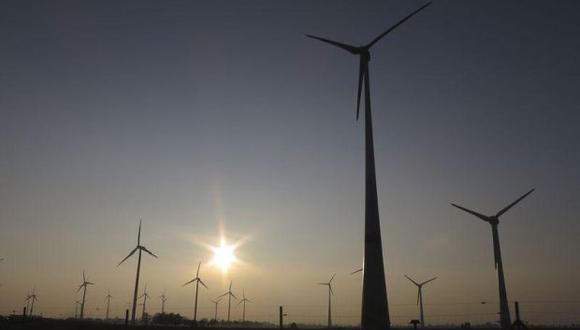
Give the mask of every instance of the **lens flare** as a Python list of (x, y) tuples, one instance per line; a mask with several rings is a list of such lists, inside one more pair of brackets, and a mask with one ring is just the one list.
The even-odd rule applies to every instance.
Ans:
[(213, 252), (213, 257), (211, 261), (211, 265), (215, 266), (221, 269), (222, 272), (226, 273), (232, 265), (237, 259), (235, 255), (235, 246), (228, 244), (223, 238), (220, 242), (220, 246), (216, 247), (210, 247)]

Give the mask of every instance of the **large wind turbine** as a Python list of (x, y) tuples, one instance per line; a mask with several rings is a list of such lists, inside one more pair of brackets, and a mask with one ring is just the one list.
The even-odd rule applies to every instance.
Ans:
[(227, 295), (228, 297), (228, 307), (227, 320), (229, 323), (230, 319), (231, 303), (231, 297), (238, 299), (232, 292), (231, 290), (232, 286), (232, 282), (231, 280), (228, 291), (221, 295), (216, 298), (220, 298)]
[(432, 278), (426, 281), (419, 283), (414, 280), (408, 276), (404, 275), (406, 278), (418, 287), (418, 291), (417, 302), (420, 308), (420, 322), (422, 327), (426, 326), (425, 325), (424, 316), (423, 302), (422, 293), (422, 289), (424, 285), (438, 278), (436, 277)]
[(217, 315), (218, 309), (218, 305), (221, 300), (222, 299), (219, 299), (215, 300), (211, 300), (213, 304), (214, 302), (215, 307), (214, 314), (214, 319), (217, 323)]
[(110, 305), (110, 301), (112, 297), (110, 294), (110, 291), (108, 291), (108, 293), (106, 297), (105, 298), (107, 302), (106, 309), (106, 315), (105, 320), (107, 320), (109, 319)]
[(331, 283), (334, 278), (336, 274), (332, 274), (334, 275), (330, 278), (329, 282), (327, 282), (317, 283), (320, 285), (328, 286), (328, 317), (327, 324), (329, 328), (332, 327), (331, 307), (331, 295), (334, 295), (332, 288), (332, 284)]
[(359, 70), (356, 117), (358, 121), (361, 95), (364, 84), (365, 124), (365, 236), (363, 284), (361, 324), (363, 330), (390, 328), (390, 325), (383, 258), (376, 180), (374, 152), (371, 109), (369, 67), (370, 55), (370, 48), (386, 35), (430, 4), (429, 2), (413, 12), (379, 35), (369, 43), (363, 46), (354, 46), (315, 36), (309, 34), (308, 37), (327, 43), (359, 56)]
[(137, 245), (117, 266), (121, 265), (122, 263), (130, 257), (138, 250), (138, 259), (136, 277), (133, 297), (132, 308), (131, 320), (132, 324), (135, 324), (136, 308), (137, 304), (138, 286), (139, 288), (140, 271), (142, 251), (144, 251), (153, 257), (157, 258), (157, 256), (146, 248), (146, 247), (141, 245), (140, 239), (141, 229), (141, 224), (142, 222), (140, 218), (138, 233), (137, 241)]
[(33, 286), (33, 289), (32, 294), (27, 295), (26, 301), (27, 303), (27, 307), (30, 302), (29, 317), (31, 317), (33, 316), (33, 310), (35, 301), (39, 301), (35, 292), (35, 288)]
[(167, 300), (167, 298), (164, 292), (159, 298), (161, 299), (162, 303), (161, 314), (165, 314), (165, 303)]
[(502, 262), (498, 230), (499, 218), (501, 216), (527, 196), (532, 193), (535, 189), (532, 189), (513, 202), (502, 209), (494, 215), (490, 216), (487, 216), (471, 210), (455, 204), (451, 203), (451, 205), (473, 215), (490, 224), (492, 231), (492, 236), (494, 253), (495, 267), (497, 271), (499, 288), (500, 313), (500, 322), (502, 329), (509, 329), (511, 326), (511, 321), (508, 302)]
[(94, 285), (94, 283), (87, 281), (85, 277), (85, 272), (83, 269), (82, 277), (83, 281), (80, 285), (76, 292), (78, 293), (81, 289), (83, 289), (83, 293), (80, 311), (80, 319), (82, 320), (84, 317), (84, 312), (85, 302), (87, 287), (90, 285)]
[(239, 301), (238, 305), (243, 303), (243, 309), (242, 318), (242, 322), (245, 322), (246, 308), (246, 302), (251, 302), (250, 300), (245, 297), (245, 289), (243, 292), (243, 298)]
[(145, 286), (144, 290), (144, 293), (138, 299), (143, 298), (143, 302), (142, 307), (143, 305), (142, 314), (142, 321), (145, 321), (146, 309), (146, 303), (149, 298), (149, 294), (147, 292), (147, 288)]
[(183, 284), (182, 286), (185, 286), (194, 282), (196, 283), (195, 288), (194, 310), (194, 315), (193, 319), (194, 325), (197, 321), (197, 312), (198, 306), (197, 308), (198, 300), (198, 291), (200, 282), (207, 290), (207, 287), (205, 283), (200, 279), (199, 274), (201, 263), (200, 261), (197, 268), (196, 277), (189, 281)]

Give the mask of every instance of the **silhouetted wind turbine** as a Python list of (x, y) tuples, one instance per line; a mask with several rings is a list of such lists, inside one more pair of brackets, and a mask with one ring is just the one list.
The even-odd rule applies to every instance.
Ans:
[(157, 258), (157, 256), (146, 248), (146, 247), (141, 245), (140, 239), (141, 229), (141, 224), (142, 222), (140, 218), (138, 233), (137, 245), (117, 266), (121, 265), (122, 263), (130, 257), (138, 250), (138, 259), (136, 276), (134, 292), (133, 296), (132, 311), (131, 318), (132, 324), (135, 324), (135, 320), (137, 300), (139, 282), (142, 251), (144, 251), (153, 257)]
[(422, 287), (426, 284), (438, 278), (436, 277), (435, 277), (421, 283), (419, 283), (414, 280), (408, 276), (404, 275), (406, 278), (418, 287), (418, 291), (417, 302), (420, 308), (420, 320), (421, 326), (425, 327), (424, 314), (423, 304), (422, 291)]
[(214, 319), (216, 321), (217, 321), (217, 317), (218, 305), (221, 300), (222, 299), (219, 299), (215, 300), (210, 300), (215, 304)]
[(165, 303), (167, 299), (166, 295), (165, 294), (164, 292), (159, 298), (161, 299), (162, 303), (162, 305), (161, 314), (165, 314)]
[(354, 46), (315, 36), (311, 35), (307, 36), (337, 47), (359, 56), (359, 72), (356, 117), (358, 121), (359, 114), (361, 93), (364, 85), (365, 105), (365, 238), (361, 325), (362, 330), (390, 328), (390, 324), (383, 259), (376, 180), (371, 111), (370, 84), (369, 72), (370, 48), (380, 40), (431, 3), (429, 2), (405, 17), (364, 46)]
[(33, 289), (32, 294), (29, 294), (26, 299), (27, 303), (27, 307), (29, 302), (30, 304), (29, 313), (29, 317), (32, 317), (33, 315), (33, 310), (35, 301), (39, 301), (35, 292), (35, 288), (33, 286)]
[(84, 310), (86, 295), (87, 287), (90, 285), (94, 285), (94, 283), (87, 281), (85, 277), (85, 272), (83, 269), (83, 276), (82, 274), (83, 281), (77, 290), (77, 294), (81, 289), (83, 289), (83, 293), (80, 311), (80, 319), (83, 319), (84, 317)]
[(147, 290), (146, 286), (144, 289), (144, 293), (139, 297), (139, 299), (143, 298), (143, 302), (142, 307), (143, 305), (142, 314), (142, 321), (145, 321), (146, 309), (146, 303), (148, 298), (149, 300), (149, 296), (146, 290)]
[(198, 290), (200, 282), (207, 290), (207, 287), (204, 282), (200, 279), (199, 274), (201, 263), (200, 261), (197, 268), (196, 277), (181, 286), (185, 286), (194, 282), (196, 283), (195, 288), (194, 310), (194, 316), (193, 318), (194, 324), (197, 320), (197, 318)]
[(231, 297), (235, 298), (237, 300), (238, 298), (233, 294), (231, 290), (232, 286), (232, 281), (231, 281), (227, 292), (217, 297), (218, 298), (220, 298), (227, 295), (228, 297), (228, 307), (227, 320), (229, 323), (230, 319), (231, 303)]
[(336, 274), (335, 274), (330, 278), (329, 282), (325, 282), (319, 283), (317, 284), (322, 285), (328, 286), (328, 318), (327, 323), (329, 328), (332, 327), (331, 307), (331, 295), (334, 295), (331, 283), (334, 278)]
[(106, 315), (105, 320), (108, 320), (109, 318), (110, 305), (110, 301), (112, 297), (110, 294), (110, 291), (108, 291), (108, 293), (105, 299), (106, 299), (107, 303), (106, 310)]
[(243, 309), (242, 322), (245, 322), (246, 306), (246, 302), (251, 302), (250, 300), (245, 297), (245, 290), (243, 290), (243, 299), (240, 300), (238, 304), (238, 305), (243, 303)]
[(499, 217), (501, 216), (527, 196), (532, 193), (535, 189), (532, 189), (513, 202), (502, 209), (494, 215), (490, 216), (487, 216), (471, 210), (455, 204), (451, 203), (451, 205), (473, 215), (490, 224), (492, 229), (492, 236), (494, 253), (495, 267), (497, 271), (499, 287), (500, 315), (500, 324), (503, 329), (510, 329), (511, 324), (508, 301), (503, 269), (498, 231)]

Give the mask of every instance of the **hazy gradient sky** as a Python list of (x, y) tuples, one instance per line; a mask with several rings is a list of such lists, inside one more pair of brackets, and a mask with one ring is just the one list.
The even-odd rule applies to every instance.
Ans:
[[(276, 321), (277, 305), (286, 305), (289, 322), (325, 323), (326, 288), (315, 285), (336, 273), (334, 323), (357, 324), (360, 317), (361, 276), (347, 274), (361, 265), (363, 248), (363, 126), (354, 120), (357, 58), (303, 36), (311, 33), (354, 44), (365, 43), (424, 2), (289, 1), (199, 2), (173, 1), (1, 1), (0, 6), (0, 258), (0, 314), (22, 309), (25, 294), (36, 284), (39, 314), (71, 316), (83, 268), (97, 285), (88, 290), (87, 315), (102, 316), (105, 294), (111, 289), (113, 314), (120, 315), (130, 300), (136, 259), (116, 268), (116, 264), (134, 247), (139, 216), (144, 218), (143, 241), (160, 259), (144, 258), (142, 278), (154, 298), (149, 312), (160, 311), (159, 295), (167, 289), (167, 309), (191, 317), (193, 289), (179, 286), (191, 278), (198, 260), (207, 263), (212, 255), (203, 244), (217, 245), (222, 227), (228, 242), (243, 242), (236, 252), (241, 261), (224, 276), (216, 269), (201, 266), (209, 290), (201, 292), (201, 317), (213, 316), (212, 299), (225, 291), (230, 278), (239, 297), (243, 288), (254, 303), (248, 306), (248, 319)], [(495, 321), (498, 304), (489, 225), (449, 206), (451, 201), (491, 214), (534, 186), (538, 190), (503, 217), (500, 229), (509, 300), (520, 300), (526, 321), (556, 323), (580, 322), (580, 242), (580, 147), (580, 3), (573, 1), (542, 2), (438, 1), (373, 47), (371, 71), (378, 187), (392, 321), (398, 325), (416, 317), (416, 290), (402, 274), (422, 279), (440, 276), (424, 290), (428, 323)], [(236, 305), (232, 317), (241, 319), (241, 309)]]

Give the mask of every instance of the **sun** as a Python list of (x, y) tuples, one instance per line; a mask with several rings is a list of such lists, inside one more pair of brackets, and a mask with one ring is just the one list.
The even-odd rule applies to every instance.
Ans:
[(221, 269), (225, 274), (233, 263), (237, 260), (235, 254), (235, 246), (227, 244), (228, 243), (223, 238), (220, 243), (220, 246), (216, 247), (210, 247), (213, 252), (213, 257), (211, 261), (211, 264)]

